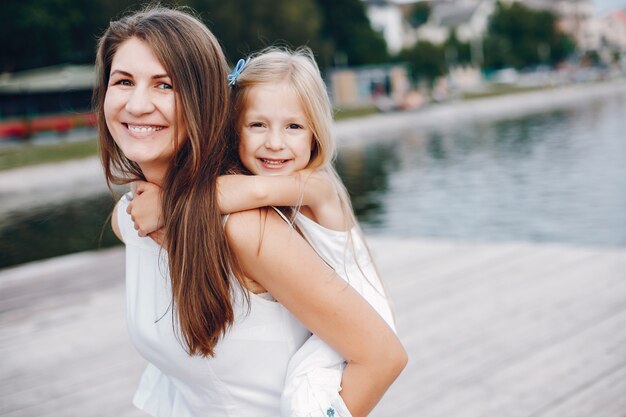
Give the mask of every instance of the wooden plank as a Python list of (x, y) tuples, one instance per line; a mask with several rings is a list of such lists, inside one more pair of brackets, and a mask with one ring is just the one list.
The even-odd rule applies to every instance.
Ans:
[[(410, 416), (555, 417), (623, 417), (626, 332), (626, 249), (594, 249), (520, 243), (491, 245), (471, 243), (370, 238), (373, 253), (395, 302), (400, 335), (410, 355), (410, 364), (372, 415), (376, 417)], [(130, 402), (144, 363), (130, 345), (125, 329), (123, 283), (123, 255), (119, 248), (100, 252), (75, 255), (0, 272), (0, 416), (24, 417), (109, 416), (143, 416)]]

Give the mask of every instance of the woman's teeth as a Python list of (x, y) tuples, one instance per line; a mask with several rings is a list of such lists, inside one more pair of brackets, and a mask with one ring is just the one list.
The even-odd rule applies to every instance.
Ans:
[(159, 126), (143, 126), (127, 125), (129, 130), (133, 132), (142, 133), (158, 131), (163, 129), (163, 127)]

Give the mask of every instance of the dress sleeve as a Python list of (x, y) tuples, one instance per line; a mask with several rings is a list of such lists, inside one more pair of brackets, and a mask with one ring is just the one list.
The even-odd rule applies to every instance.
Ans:
[(286, 417), (353, 417), (339, 394), (341, 390), (341, 381), (345, 364), (345, 359), (316, 335), (312, 335), (293, 356), (289, 363), (286, 380), (281, 399), (281, 416)]
[(118, 227), (121, 235), (125, 243), (127, 243), (129, 239), (134, 235), (130, 232), (134, 232), (137, 236), (137, 233), (134, 229), (132, 221), (130, 215), (125, 211), (132, 200), (132, 192), (128, 192), (121, 197), (118, 203), (116, 212)]

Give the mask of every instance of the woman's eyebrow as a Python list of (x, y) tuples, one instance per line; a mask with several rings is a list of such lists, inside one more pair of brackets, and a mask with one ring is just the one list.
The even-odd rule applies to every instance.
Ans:
[[(111, 75), (119, 74), (128, 77), (133, 77), (131, 76), (133, 75), (126, 71), (115, 69), (117, 70), (113, 70), (110, 75), (113, 76)], [(169, 75), (167, 74), (156, 74), (151, 77), (151, 79), (169, 78)]]
[(125, 71), (121, 70), (112, 70), (110, 74), (110, 76), (112, 76), (118, 74), (129, 77), (131, 76), (131, 74)]

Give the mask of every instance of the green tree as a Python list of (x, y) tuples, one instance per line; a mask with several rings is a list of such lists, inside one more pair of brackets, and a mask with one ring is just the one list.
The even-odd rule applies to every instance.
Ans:
[(462, 64), (471, 62), (471, 54), (470, 47), (469, 43), (460, 41), (457, 36), (456, 29), (452, 29), (449, 34), (448, 38), (444, 44), (445, 52), (448, 64), (451, 65), (458, 64)]
[[(322, 68), (332, 65), (334, 57), (345, 56), (347, 63), (354, 65), (384, 62), (388, 59), (383, 37), (372, 29), (366, 16), (361, 0), (257, 0), (252, 2), (247, 0), (161, 0), (162, 5), (190, 6), (215, 34), (220, 41), (230, 62), (234, 62), (241, 57), (270, 45), (280, 44), (293, 47), (307, 45), (312, 48)], [(0, 19), (0, 35), (5, 42), (0, 50), (0, 71), (11, 71), (63, 63), (90, 63), (94, 60), (96, 40), (106, 28), (110, 20), (142, 7), (146, 0), (95, 0), (88, 2), (80, 0), (9, 0), (4, 3)]]
[(187, 3), (198, 11), (205, 22), (215, 34), (222, 44), (229, 59), (234, 62), (241, 57), (268, 46), (279, 44), (294, 47), (308, 44), (316, 53), (324, 49), (319, 36), (321, 24), (321, 14), (314, 0), (258, 0), (251, 2), (244, 0), (191, 0)]
[(431, 12), (431, 7), (430, 3), (426, 1), (422, 1), (414, 5), (412, 10), (409, 16), (409, 21), (413, 27), (418, 27), (427, 22), (430, 16)]
[(490, 20), (488, 34), (484, 41), (485, 66), (493, 69), (509, 67), (521, 68), (541, 64), (556, 64), (568, 56), (573, 51), (571, 39), (558, 30), (555, 15), (548, 11), (538, 11), (529, 8), (520, 3), (514, 3), (507, 5), (498, 2), (495, 11)]
[(418, 41), (412, 48), (401, 51), (397, 58), (402, 61), (408, 62), (411, 67), (412, 75), (415, 80), (425, 80), (431, 82), (437, 77), (446, 73), (447, 69), (445, 53), (445, 47), (424, 41)]
[(3, 4), (3, 9), (0, 15), (0, 38), (4, 40), (0, 51), (0, 71), (13, 71), (64, 62), (89, 62), (93, 60), (93, 51), (94, 45), (92, 32), (85, 33), (85, 27), (92, 28), (97, 13), (93, 13), (93, 9), (79, 0), (11, 0)]
[(330, 67), (333, 59), (343, 56), (347, 64), (354, 65), (372, 64), (386, 62), (389, 58), (384, 40), (381, 34), (373, 30), (367, 17), (362, 0), (316, 0), (322, 15), (321, 40), (329, 45), (332, 56), (325, 56), (326, 60), (322, 64)]

